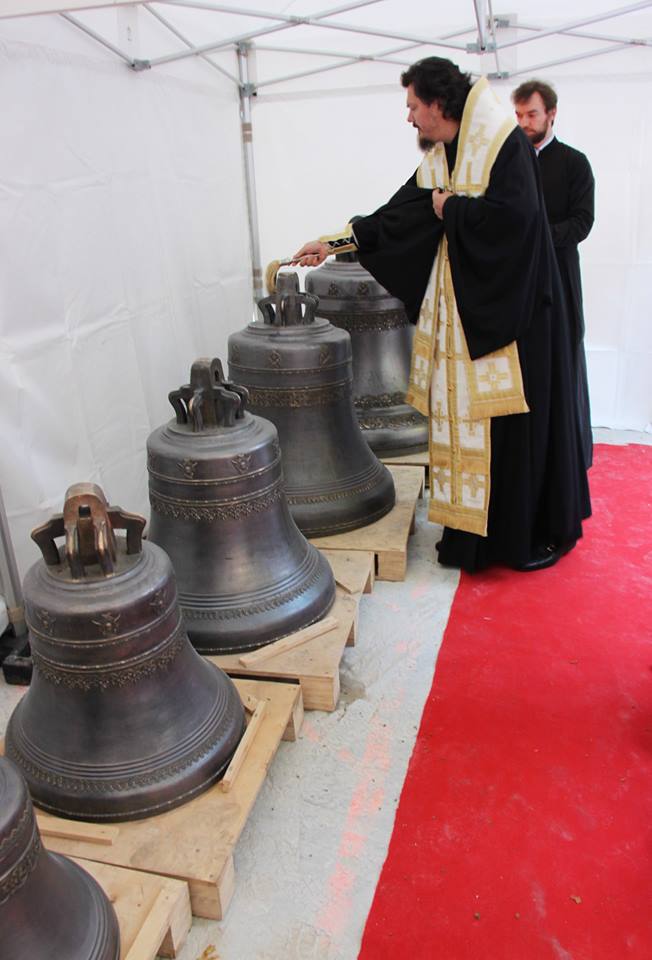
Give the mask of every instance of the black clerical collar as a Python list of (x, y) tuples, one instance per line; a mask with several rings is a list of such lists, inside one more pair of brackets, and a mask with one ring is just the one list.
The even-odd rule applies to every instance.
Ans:
[(455, 166), (459, 139), (459, 129), (453, 140), (449, 143), (444, 144), (448, 167), (449, 175), (452, 175)]

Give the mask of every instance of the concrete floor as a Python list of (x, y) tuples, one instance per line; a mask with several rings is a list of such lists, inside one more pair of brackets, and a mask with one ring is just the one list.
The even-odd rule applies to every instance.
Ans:
[[(342, 693), (335, 713), (308, 712), (298, 742), (282, 744), (235, 852), (236, 890), (226, 918), (222, 923), (196, 919), (179, 960), (354, 960), (392, 830), (395, 811), (459, 576), (457, 572), (440, 568), (434, 560), (434, 547), (441, 529), (425, 521), (426, 503), (419, 501), (417, 531), (410, 541), (408, 572), (405, 583), (377, 582), (373, 594), (362, 597), (358, 645), (346, 650), (341, 669)], [(631, 442), (652, 444), (652, 434), (597, 430), (596, 441), (621, 444)], [(0, 727), (2, 731), (22, 691), (0, 683)]]

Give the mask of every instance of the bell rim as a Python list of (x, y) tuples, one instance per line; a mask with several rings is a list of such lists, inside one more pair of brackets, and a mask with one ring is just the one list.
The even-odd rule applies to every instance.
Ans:
[[(234, 684), (218, 667), (199, 657), (196, 667), (213, 672), (216, 682), (213, 709), (200, 726), (170, 748), (156, 755), (157, 765), (152, 767), (152, 755), (126, 762), (106, 764), (93, 770), (88, 763), (66, 761), (39, 748), (28, 735), (21, 724), (27, 696), (17, 705), (10, 718), (6, 738), (6, 752), (26, 781), (35, 806), (70, 819), (111, 822), (148, 817), (183, 804), (221, 778), (238, 744), (244, 729), (244, 709)], [(188, 650), (193, 658), (199, 656), (188, 640)], [(185, 782), (191, 785), (179, 793), (178, 787)], [(215, 755), (220, 756), (219, 765), (213, 766)], [(79, 801), (71, 804), (71, 797)]]

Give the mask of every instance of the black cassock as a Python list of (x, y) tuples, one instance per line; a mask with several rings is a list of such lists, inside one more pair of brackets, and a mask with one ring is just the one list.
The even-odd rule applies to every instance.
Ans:
[(539, 167), (545, 203), (562, 284), (570, 327), (573, 367), (577, 388), (578, 407), (585, 463), (587, 468), (592, 464), (592, 440), (588, 383), (584, 345), (584, 327), (583, 304), (578, 244), (588, 236), (594, 222), (594, 179), (590, 165), (585, 155), (554, 138), (538, 155)]
[[(590, 500), (582, 456), (576, 398), (572, 380), (572, 350), (564, 299), (547, 221), (534, 150), (519, 127), (513, 130), (498, 154), (483, 198), (451, 197), (445, 204), (443, 223), (434, 215), (431, 190), (416, 187), (416, 174), (379, 211), (354, 223), (361, 263), (393, 294), (403, 300), (411, 318), (415, 323), (439, 242), (445, 230), (457, 305), (471, 357), (475, 359), (517, 340), (528, 413), (491, 418), (491, 484), (487, 538), (445, 527), (439, 550), (439, 561), (473, 572), (495, 563), (519, 566), (533, 558), (539, 546), (566, 544), (581, 537), (581, 520), (590, 515)], [(457, 141), (446, 148), (450, 170), (454, 165)]]

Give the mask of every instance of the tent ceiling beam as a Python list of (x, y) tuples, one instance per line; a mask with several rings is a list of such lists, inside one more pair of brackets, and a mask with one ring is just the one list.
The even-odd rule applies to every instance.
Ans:
[[(604, 11), (591, 17), (585, 18), (535, 32), (530, 35), (500, 44), (499, 49), (504, 49), (562, 33), (566, 33), (581, 27), (648, 8), (652, 6), (652, 0), (643, 0), (641, 2), (609, 11)], [(518, 28), (518, 23), (514, 25)], [(559, 62), (568, 62), (564, 60)]]
[[(347, 4), (343, 6), (319, 13), (309, 18), (296, 18), (283, 16), (280, 22), (221, 41), (198, 46), (186, 51), (167, 55), (144, 62), (144, 66), (151, 67), (204, 53), (214, 52), (217, 50), (232, 46), (236, 47), (255, 38), (308, 23), (315, 26), (323, 26), (321, 21), (326, 18), (348, 10), (373, 3), (381, 2), (381, 0), (357, 0), (357, 2)], [(197, 0), (169, 0), (170, 5), (189, 6), (197, 6)], [(279, 19), (279, 15), (267, 16), (267, 19)], [(201, 8), (208, 8), (202, 4), (200, 0)], [(168, 2), (168, 0), (159, 0), (159, 2)], [(225, 8), (217, 12), (224, 12)], [(228, 8), (230, 13), (233, 8)]]
[[(365, 61), (381, 62), (399, 66), (410, 66), (412, 62), (394, 59), (395, 55), (422, 45), (421, 43), (410, 43), (380, 51), (374, 54), (361, 55), (357, 54), (347, 54), (330, 51), (319, 51), (312, 49), (292, 48), (263, 45), (256, 45), (256, 51), (263, 51), (317, 55), (342, 59), (344, 62), (338, 64), (311, 69), (261, 82), (257, 84), (257, 89), (279, 83), (352, 65)], [(440, 40), (445, 40), (472, 32), (473, 27), (458, 29), (442, 36)]]
[(608, 48), (604, 47), (580, 54), (568, 56), (554, 60), (532, 65), (509, 73), (509, 77), (520, 76), (526, 74), (533, 74), (540, 70), (567, 63), (603, 55), (621, 50), (629, 46), (628, 42), (620, 42)]
[(142, 0), (65, 0), (65, 2), (54, 0), (30, 0), (28, 11), (24, 0), (3, 0), (0, 12), (0, 19), (8, 18), (57, 13), (103, 7), (131, 6), (142, 3)]
[[(606, 54), (631, 46), (652, 46), (652, 39), (595, 34), (580, 28), (652, 7), (652, 0), (644, 0), (552, 27), (541, 28), (531, 24), (510, 23), (509, 17), (493, 17), (492, 0), (473, 0), (478, 40), (472, 44), (455, 42), (455, 38), (471, 33), (475, 28), (459, 29), (436, 38), (331, 21), (334, 16), (377, 3), (383, 0), (357, 0), (308, 16), (301, 16), (242, 8), (205, 0), (155, 0), (158, 5), (203, 9), (220, 13), (267, 20), (263, 27), (210, 43), (195, 45), (146, 0), (58, 0), (33, 0), (28, 10), (14, 0), (8, 0), (9, 9), (3, 8), (0, 18), (45, 13), (57, 13), (76, 28), (109, 50), (135, 70), (141, 70), (191, 57), (200, 57), (237, 86), (238, 79), (207, 55), (231, 48), (235, 52), (255, 39), (303, 25), (402, 42), (401, 46), (368, 54), (350, 54), (312, 49), (271, 47), (267, 49), (337, 58), (340, 62), (263, 81), (247, 90), (250, 95), (260, 86), (268, 86), (369, 61), (406, 66), (406, 62), (395, 56), (415, 47), (439, 47), (479, 54), (494, 53), (497, 69), (490, 77), (502, 79)], [(134, 59), (106, 38), (66, 11), (141, 5), (175, 36), (187, 49), (151, 59)], [(604, 47), (521, 68), (516, 72), (504, 72), (500, 70), (499, 51), (554, 35), (597, 40), (606, 43)], [(495, 28), (510, 26), (528, 34), (500, 43)]]
[[(263, 44), (256, 44), (256, 50), (261, 51), (310, 55), (348, 59), (352, 60), (361, 58), (360, 54), (341, 52), (311, 48), (295, 48)], [(421, 43), (410, 42), (399, 46), (386, 49), (373, 54), (365, 55), (364, 59), (378, 60), (383, 61), (385, 57), (390, 57), (422, 45)], [(449, 33), (442, 35), (439, 39), (443, 41), (467, 34), (472, 32), (473, 26), (467, 28), (457, 29)], [(397, 61), (387, 60), (391, 63)]]
[[(163, 25), (188, 47), (194, 49), (194, 44), (190, 41), (172, 24), (149, 4), (145, 3), (144, 8)], [(201, 59), (203, 60), (213, 68), (225, 76), (236, 85), (239, 85), (239, 80), (227, 70), (213, 61), (205, 54), (200, 54)]]
[(351, 52), (341, 52), (321, 49), (294, 47), (289, 47), (261, 44), (256, 44), (255, 47), (258, 52), (269, 52), (316, 56), (339, 59), (344, 59), (353, 61), (362, 59), (367, 60), (372, 60), (384, 62), (396, 62), (391, 60), (385, 60), (386, 57), (412, 49), (417, 45), (413, 43), (409, 43), (393, 48), (389, 51), (381, 52), (377, 54), (358, 54)]
[(336, 8), (309, 16), (299, 16), (270, 11), (262, 11), (211, 2), (211, 0), (156, 0), (158, 2), (173, 6), (201, 9), (224, 14), (230, 14), (245, 17), (284, 22), (292, 26), (304, 24), (313, 24), (313, 21), (336, 15), (383, 1), (384, 0), (356, 0)]
[[(631, 45), (649, 45), (651, 41), (646, 38), (634, 38), (636, 37), (625, 38), (615, 35), (608, 35), (578, 30), (564, 30), (559, 33), (565, 36), (601, 41), (608, 43), (627, 43)], [(540, 31), (544, 28), (530, 24), (525, 24), (519, 21), (518, 29), (533, 31)]]
[(133, 59), (105, 38), (71, 15), (62, 11), (59, 15), (67, 21), (125, 61), (130, 66), (134, 65)]

